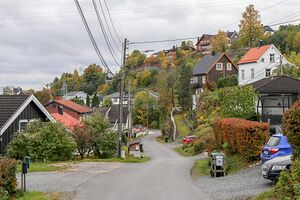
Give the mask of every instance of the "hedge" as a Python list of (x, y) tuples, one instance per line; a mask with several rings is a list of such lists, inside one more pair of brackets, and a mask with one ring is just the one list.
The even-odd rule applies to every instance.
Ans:
[(248, 161), (257, 160), (261, 151), (262, 146), (264, 145), (267, 140), (269, 136), (268, 131), (269, 128), (267, 123), (263, 123), (257, 122), (236, 118), (225, 118), (214, 121), (213, 125), (216, 142), (216, 145), (221, 149), (225, 143), (227, 147), (229, 144), (230, 152), (239, 154), (244, 157)]
[(294, 158), (300, 158), (300, 113), (300, 101), (298, 101), (293, 104), (293, 105), (285, 114), (282, 121), (282, 129), (284, 134), (286, 134), (289, 142), (293, 147), (294, 151)]
[(9, 159), (4, 157), (0, 157), (0, 189), (2, 192), (3, 193), (7, 192), (10, 194), (14, 193), (16, 189), (17, 185), (16, 172), (16, 160), (12, 159)]

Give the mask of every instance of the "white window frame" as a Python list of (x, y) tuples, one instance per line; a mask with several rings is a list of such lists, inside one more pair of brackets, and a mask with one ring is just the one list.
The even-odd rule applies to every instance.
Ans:
[(265, 58), (261, 58), (261, 62), (265, 63), (263, 62), (265, 62)]
[(267, 78), (270, 77), (271, 77), (271, 69), (267, 69), (265, 70), (266, 74), (265, 74)]
[(216, 70), (221, 71), (223, 70), (223, 63), (217, 63), (216, 66)]
[(275, 61), (275, 54), (270, 54), (270, 63), (274, 63)]
[(255, 73), (254, 68), (251, 68), (251, 79), (254, 79), (255, 75)]
[(241, 79), (244, 80), (245, 78), (245, 70), (243, 68), (241, 71)]
[(207, 79), (206, 81), (206, 75), (203, 75), (202, 78), (202, 83), (205, 84), (206, 84)]
[(25, 123), (28, 124), (30, 122), (26, 119), (21, 119), (23, 120), (19, 120), (19, 133), (21, 130), (21, 123)]
[(227, 71), (231, 71), (232, 69), (232, 64), (231, 63), (227, 63)]

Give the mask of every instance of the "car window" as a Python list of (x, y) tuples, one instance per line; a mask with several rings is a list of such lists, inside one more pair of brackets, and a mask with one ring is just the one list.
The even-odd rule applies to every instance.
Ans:
[(267, 144), (267, 146), (275, 146), (279, 145), (281, 138), (279, 137), (274, 137), (274, 136), (270, 138)]

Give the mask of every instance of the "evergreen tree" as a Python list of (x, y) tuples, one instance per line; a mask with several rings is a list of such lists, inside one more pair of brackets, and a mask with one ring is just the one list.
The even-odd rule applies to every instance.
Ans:
[(247, 7), (245, 12), (242, 15), (242, 19), (240, 22), (239, 29), (240, 27), (239, 38), (240, 44), (243, 46), (253, 47), (257, 45), (259, 40), (263, 34), (263, 27), (261, 23), (259, 12), (259, 11), (254, 8), (254, 4), (253, 6), (252, 4)]
[(86, 100), (86, 105), (89, 106), (90, 106), (90, 98), (88, 94)]
[(95, 92), (92, 99), (92, 107), (98, 107), (99, 105), (99, 99), (97, 95), (96, 94)]
[(176, 83), (176, 93), (179, 105), (181, 106), (183, 110), (189, 110), (192, 106), (192, 94), (191, 87), (192, 89), (191, 83), (190, 81), (192, 76), (192, 72), (193, 64), (191, 63), (187, 63), (180, 66), (179, 67), (178, 71), (178, 75)]

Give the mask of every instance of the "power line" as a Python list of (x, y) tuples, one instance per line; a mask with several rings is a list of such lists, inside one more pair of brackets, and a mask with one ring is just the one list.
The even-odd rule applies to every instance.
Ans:
[(108, 38), (107, 34), (100, 15), (99, 12), (98, 8), (96, 4), (95, 0), (92, 0), (93, 5), (97, 16), (98, 21), (100, 25), (101, 29), (102, 32), (106, 43), (110, 52), (110, 55), (111, 53), (113, 59), (118, 66), (120, 66), (120, 65), (115, 56), (116, 56), (116, 54), (113, 49)]
[(78, 1), (79, 0), (74, 0), (75, 3), (78, 10), (80, 16), (82, 20), (86, 30), (88, 34), (94, 48), (101, 62), (106, 69), (107, 69), (108, 73), (111, 73), (115, 78), (115, 76), (110, 69), (107, 64), (100, 51), (94, 38), (92, 33), (91, 32), (86, 19), (84, 15), (80, 5)]
[(109, 8), (107, 4), (106, 0), (104, 0), (105, 5), (107, 10), (110, 21), (112, 25), (114, 31), (119, 41), (119, 42), (123, 43), (122, 42), (117, 32), (112, 19)]
[(109, 33), (111, 37), (114, 44), (119, 52), (122, 52), (116, 42), (113, 36), (109, 25), (104, 11), (103, 7), (101, 3), (101, 0), (99, 0), (99, 3), (102, 13), (104, 17), (105, 22)]
[(197, 39), (197, 37), (185, 37), (187, 38), (182, 38), (170, 39), (162, 40), (146, 41), (141, 41), (131, 42), (128, 44), (142, 44), (157, 43), (168, 42), (179, 41), (188, 40)]
[(276, 23), (268, 26), (271, 26), (269, 27), (280, 25), (289, 23), (293, 22), (300, 21), (300, 18), (297, 19), (288, 21)]

